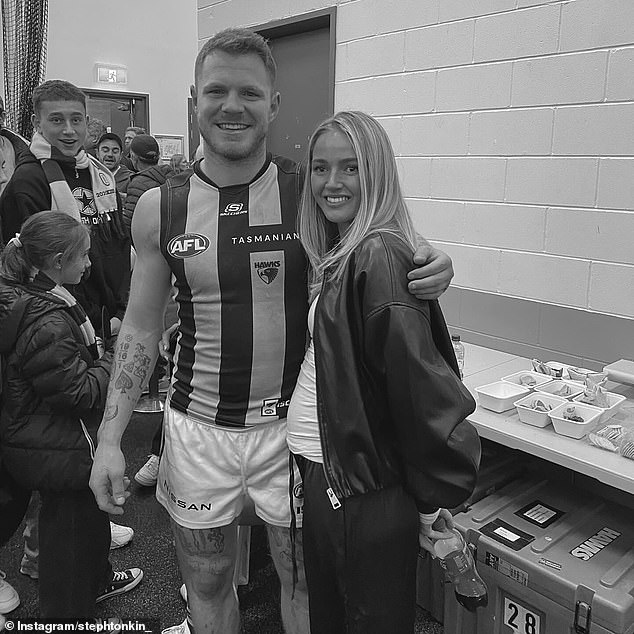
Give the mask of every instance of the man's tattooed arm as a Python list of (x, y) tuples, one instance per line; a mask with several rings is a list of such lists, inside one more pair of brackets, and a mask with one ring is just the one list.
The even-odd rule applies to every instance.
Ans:
[(100, 441), (105, 434), (114, 433), (119, 439), (127, 425), (138, 400), (143, 390), (147, 384), (157, 358), (157, 344), (159, 337), (159, 333), (140, 333), (135, 329), (129, 329), (124, 326), (118, 337), (108, 390), (104, 415), (99, 431)]

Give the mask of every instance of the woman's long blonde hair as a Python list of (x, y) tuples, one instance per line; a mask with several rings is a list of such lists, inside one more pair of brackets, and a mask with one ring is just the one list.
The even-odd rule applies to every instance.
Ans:
[[(361, 111), (342, 111), (327, 119), (317, 127), (310, 140), (308, 152), (308, 162), (299, 216), (299, 235), (311, 265), (310, 278), (310, 294), (311, 300), (318, 291), (325, 276), (336, 281), (342, 274), (347, 261), (352, 253), (367, 236), (379, 232), (388, 232), (398, 236), (414, 250), (416, 246), (416, 234), (401, 192), (396, 163), (388, 135), (376, 119)], [(317, 204), (311, 188), (311, 167), (315, 143), (322, 134), (330, 130), (340, 131), (347, 136), (356, 154), (360, 181), (360, 204), (357, 214), (344, 235), (334, 240), (335, 225), (328, 220)]]

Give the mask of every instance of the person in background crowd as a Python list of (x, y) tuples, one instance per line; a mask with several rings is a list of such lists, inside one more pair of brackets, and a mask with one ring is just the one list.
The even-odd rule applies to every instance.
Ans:
[(135, 136), (142, 134), (146, 134), (145, 128), (137, 126), (131, 126), (126, 129), (124, 136), (124, 146), (125, 154), (129, 156), (129, 151), (130, 145)]
[(134, 137), (140, 134), (146, 134), (145, 128), (137, 126), (131, 126), (126, 129), (124, 136), (124, 145), (123, 156), (120, 162), (125, 166), (132, 171), (136, 171), (129, 157), (130, 149), (130, 145)]
[(106, 353), (100, 352), (93, 327), (86, 314), (64, 285), (77, 284), (88, 267), (91, 236), (87, 226), (63, 212), (44, 211), (27, 218), (19, 234), (9, 240), (0, 258), (0, 329), (3, 333), (0, 349), (4, 362), (2, 406), (0, 413), (0, 439), (6, 469), (23, 488), (40, 492), (42, 503), (39, 519), (40, 535), (39, 577), (40, 615), (45, 618), (94, 619), (96, 603), (135, 588), (144, 574), (138, 567), (114, 573), (108, 561), (110, 538), (109, 517), (97, 508), (88, 484), (96, 431), (104, 404), (112, 357), (112, 341), (105, 341)]
[(107, 133), (107, 128), (103, 121), (96, 119), (90, 119), (87, 124), (86, 140), (84, 142), (84, 148), (87, 153), (96, 158), (97, 158), (97, 145), (98, 141), (103, 135)]
[(170, 164), (159, 164), (160, 152), (156, 139), (150, 135), (140, 134), (133, 139), (130, 146), (130, 157), (136, 173), (132, 175), (128, 188), (128, 195), (125, 202), (123, 214), (126, 227), (130, 230), (134, 211), (140, 196), (148, 190), (162, 185), (171, 176), (177, 173)]
[(179, 173), (189, 168), (189, 165), (183, 154), (174, 154), (170, 159), (170, 165), (174, 171), (174, 173)]
[(97, 158), (111, 171), (115, 178), (117, 190), (125, 202), (128, 184), (133, 173), (126, 167), (121, 164), (123, 146), (120, 137), (114, 133), (105, 133), (99, 139), (97, 145)]
[[(414, 631), (416, 564), (421, 531), (421, 544), (433, 551), (429, 540), (449, 536), (431, 528), (440, 515), (440, 507), (454, 507), (466, 500), (475, 486), (480, 454), (479, 436), (466, 418), (475, 408), (475, 402), (460, 378), (450, 338), (438, 301), (420, 301), (410, 294), (405, 280), (418, 239), (399, 188), (397, 167), (387, 134), (375, 119), (361, 112), (341, 112), (319, 125), (311, 138), (299, 223), (300, 239), (310, 261), (310, 342), (288, 410), (288, 442), (299, 463), (304, 489), (303, 544), (312, 634), (410, 632)], [(442, 520), (451, 522), (451, 514), (444, 510)]]
[[(28, 142), (19, 135), (11, 131), (4, 127), (6, 114), (4, 102), (0, 95), (0, 195), (13, 174), (16, 163), (16, 157), (19, 159), (20, 154), (28, 150)], [(0, 231), (0, 243), (3, 243), (2, 235)]]
[[(166, 305), (174, 279), (179, 320), (173, 377), (164, 415), (164, 444), (159, 467), (157, 498), (170, 515), (180, 569), (186, 584), (191, 620), (175, 627), (179, 631), (238, 633), (239, 629), (238, 599), (232, 581), (235, 564), (238, 520), (246, 504), (253, 503), (257, 516), (266, 523), (271, 554), (281, 581), (282, 618), (286, 632), (308, 632), (308, 607), (301, 552), (301, 533), (297, 540), (297, 568), (293, 566), (289, 485), (289, 454), (286, 442), (286, 412), (304, 352), (308, 303), (305, 256), (296, 235), (300, 167), (281, 157), (272, 158), (266, 148), (267, 131), (279, 109), (280, 97), (275, 88), (275, 62), (263, 37), (247, 29), (228, 29), (213, 36), (202, 47), (196, 59), (192, 97), (204, 144), (202, 162), (142, 195), (135, 209), (132, 230), (137, 256), (128, 308), (124, 319), (90, 483), (101, 509), (116, 514), (123, 513), (125, 460), (120, 447), (121, 438), (156, 357)], [(427, 245), (418, 251), (425, 266), (413, 273), (420, 293), (436, 297), (447, 288), (452, 276), (450, 258)]]

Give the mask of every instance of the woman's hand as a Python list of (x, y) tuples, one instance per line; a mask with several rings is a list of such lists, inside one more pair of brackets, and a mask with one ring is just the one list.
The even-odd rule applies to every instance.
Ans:
[(451, 530), (455, 527), (451, 513), (447, 509), (441, 508), (436, 520), (430, 524), (423, 521), (422, 518), (419, 524), (419, 543), (421, 547), (435, 557), (434, 542), (440, 539), (445, 539), (452, 536)]

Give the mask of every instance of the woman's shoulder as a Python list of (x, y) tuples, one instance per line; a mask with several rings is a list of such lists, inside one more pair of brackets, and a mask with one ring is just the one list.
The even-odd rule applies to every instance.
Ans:
[(402, 238), (397, 234), (384, 231), (369, 235), (358, 245), (351, 265), (354, 269), (352, 277), (354, 283), (362, 293), (367, 312), (371, 312), (376, 309), (395, 304), (412, 307), (420, 310), (424, 308), (425, 302), (418, 301), (409, 291), (407, 273), (414, 268), (412, 259), (413, 255), (412, 247)]
[(390, 231), (378, 231), (367, 236), (363, 239), (355, 250), (355, 256), (356, 264), (370, 270), (381, 270), (384, 274), (397, 269), (411, 270), (412, 266), (413, 249), (402, 236)]

